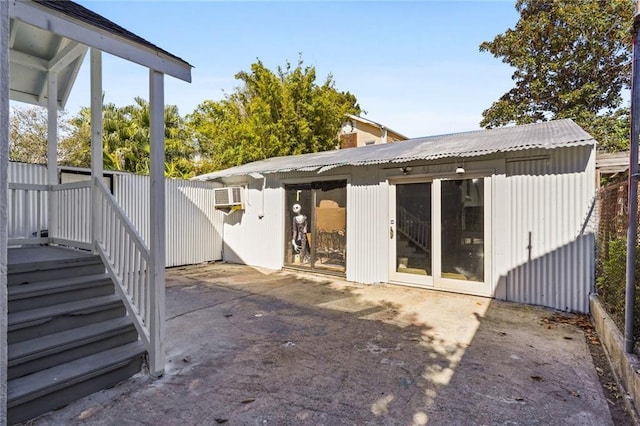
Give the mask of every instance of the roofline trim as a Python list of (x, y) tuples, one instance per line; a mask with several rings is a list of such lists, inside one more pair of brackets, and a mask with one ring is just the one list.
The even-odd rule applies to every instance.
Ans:
[[(452, 154), (440, 154), (424, 156), (417, 155), (404, 157), (399, 157), (387, 160), (367, 160), (339, 162), (317, 165), (308, 165), (297, 168), (293, 167), (289, 167), (285, 169), (262, 169), (257, 172), (264, 174), (299, 172), (310, 172), (315, 171), (319, 174), (326, 172), (339, 167), (349, 166), (353, 167), (372, 166), (383, 164), (392, 164), (405, 163), (415, 161), (438, 161), (436, 160), (463, 158), (467, 159), (482, 156), (512, 152), (525, 151), (532, 149), (552, 150), (566, 148), (573, 148), (592, 145), (595, 145), (595, 139), (582, 139), (563, 143), (565, 144), (554, 146), (536, 146), (536, 145), (517, 147), (506, 149), (491, 149)], [(249, 172), (227, 173), (223, 170), (194, 177), (192, 180), (207, 181), (225, 178), (235, 177), (248, 175)]]
[(145, 46), (86, 23), (78, 19), (69, 16), (37, 3), (14, 0), (9, 3), (10, 17), (44, 30), (54, 33), (121, 58), (190, 83), (192, 66), (184, 61), (172, 57), (164, 53)]
[(349, 118), (353, 119), (369, 124), (379, 127), (381, 129), (385, 129), (389, 132), (393, 133), (398, 136), (405, 139), (406, 140), (410, 140), (410, 138), (382, 124), (366, 118), (351, 114), (346, 114)]

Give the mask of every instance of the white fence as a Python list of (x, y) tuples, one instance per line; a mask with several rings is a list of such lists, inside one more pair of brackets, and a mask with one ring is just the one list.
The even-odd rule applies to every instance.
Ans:
[[(213, 188), (218, 186), (208, 182), (165, 179), (166, 207), (166, 266), (194, 264), (222, 259), (222, 227), (224, 214), (214, 208)], [(150, 181), (147, 176), (120, 174), (114, 177), (114, 194), (120, 205), (136, 228), (147, 245), (149, 241), (150, 191), (149, 185)]]
[[(165, 179), (166, 199), (166, 267), (193, 264), (222, 259), (222, 233), (223, 213), (215, 210), (212, 189), (218, 185), (207, 182)], [(47, 217), (48, 205), (45, 166), (20, 163), (9, 163), (9, 190), (8, 203), (10, 244), (19, 244), (21, 239), (38, 237), (34, 233), (48, 228)], [(53, 190), (57, 195), (57, 209), (60, 222), (56, 231), (56, 239), (62, 242), (66, 240), (91, 243), (91, 212), (90, 177), (87, 173), (85, 181), (54, 185)], [(148, 246), (149, 236), (150, 177), (117, 172), (112, 179), (114, 196), (143, 240)]]

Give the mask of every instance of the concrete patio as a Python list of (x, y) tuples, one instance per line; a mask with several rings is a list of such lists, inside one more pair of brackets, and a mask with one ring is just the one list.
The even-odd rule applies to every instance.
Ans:
[(261, 270), (240, 265), (210, 264), (167, 270), (167, 368), (164, 376), (155, 382), (144, 374), (38, 418), (33, 424), (72, 424), (125, 425), (141, 424), (192, 425), (228, 424), (232, 425), (297, 424), (321, 425), (362, 424), (422, 425), (427, 424), (536, 424), (605, 425), (613, 423), (582, 329), (553, 319), (553, 311), (474, 297), (389, 285), (365, 286), (313, 275)]

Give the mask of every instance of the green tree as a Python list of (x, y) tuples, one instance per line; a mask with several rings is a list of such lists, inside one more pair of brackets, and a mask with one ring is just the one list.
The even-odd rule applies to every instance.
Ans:
[(288, 61), (284, 68), (280, 67), (274, 72), (266, 68), (260, 60), (251, 65), (250, 71), (241, 71), (234, 76), (243, 84), (222, 100), (217, 102), (209, 100), (202, 102), (191, 115), (187, 116), (187, 122), (197, 142), (201, 157), (200, 172), (225, 168), (276, 156), (292, 155), (333, 149), (338, 144), (337, 135), (347, 113), (359, 114), (361, 110), (353, 94), (336, 90), (332, 75), (328, 75), (322, 84), (317, 84), (315, 67), (304, 66), (301, 58), (294, 68)]
[(489, 128), (511, 124), (521, 124), (563, 118), (572, 118), (599, 141), (601, 150), (614, 151), (628, 148), (630, 134), (628, 107), (622, 107), (621, 91), (630, 87), (631, 65), (631, 28), (633, 17), (633, 2), (626, 0), (518, 0), (515, 7), (521, 16), (514, 29), (509, 29), (489, 42), (482, 42), (479, 51), (487, 51), (514, 68), (513, 78), (515, 86), (483, 112), (482, 126)]
[(90, 167), (91, 163), (91, 148), (90, 144), (91, 138), (91, 112), (89, 108), (82, 108), (76, 115), (69, 120), (68, 133), (59, 144), (64, 147), (62, 150), (65, 154), (59, 159), (59, 163), (66, 166), (83, 167)]
[[(48, 113), (46, 108), (32, 106), (30, 107), (12, 107), (10, 115), (10, 161), (43, 164), (47, 164)], [(90, 152), (81, 144), (77, 144), (75, 140), (71, 135), (76, 128), (67, 117), (67, 112), (59, 111), (57, 119), (58, 129), (57, 164), (61, 165), (82, 166), (88, 166), (90, 159)], [(88, 138), (90, 135), (90, 128), (87, 133)]]
[[(47, 164), (47, 156), (48, 118), (47, 109), (34, 106), (32, 107), (11, 107), (10, 118), (9, 157), (10, 161), (22, 162), (38, 164)], [(66, 134), (69, 128), (68, 121), (66, 120), (64, 111), (58, 112), (58, 124), (59, 140)], [(63, 158), (69, 155), (68, 148), (64, 145), (59, 143), (57, 153), (58, 161)]]
[(28, 108), (12, 108), (10, 116), (9, 159), (12, 161), (41, 164), (47, 164), (47, 123), (48, 121), (46, 109), (35, 107)]
[[(148, 102), (142, 98), (136, 97), (133, 104), (119, 107), (112, 103), (108, 103), (103, 106), (103, 157), (105, 169), (118, 170), (144, 174), (149, 174), (150, 152), (149, 124), (150, 120)], [(194, 168), (193, 163), (195, 152), (195, 147), (186, 130), (184, 120), (179, 114), (178, 108), (173, 105), (166, 105), (164, 111), (165, 133), (165, 176), (172, 177), (186, 178), (194, 176)], [(82, 108), (78, 114), (70, 120), (71, 128), (67, 143), (79, 147), (77, 151), (86, 154), (83, 156), (76, 156), (77, 165), (90, 166), (90, 140), (91, 112), (89, 108)]]

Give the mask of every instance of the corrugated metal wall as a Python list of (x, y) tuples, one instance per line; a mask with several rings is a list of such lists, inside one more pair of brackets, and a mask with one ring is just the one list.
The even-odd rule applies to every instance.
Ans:
[[(595, 192), (595, 158), (593, 146), (550, 150), (530, 150), (505, 156), (495, 155), (479, 161), (465, 159), (465, 169), (481, 171), (491, 178), (491, 213), (492, 217), (491, 288), (496, 298), (522, 303), (546, 306), (562, 310), (588, 312), (588, 297), (594, 278), (594, 237), (591, 226), (585, 227)], [(314, 172), (268, 175), (266, 190), (261, 192), (262, 180), (229, 181), (228, 184), (248, 184), (246, 210), (229, 215), (225, 220), (224, 235), (224, 258), (229, 261), (276, 269), (283, 267), (284, 221), (284, 184), (325, 179), (348, 179), (347, 194), (347, 280), (363, 283), (386, 282), (389, 278), (389, 189), (386, 176), (400, 173), (393, 167), (386, 171), (381, 165), (368, 167), (340, 168), (319, 175)], [(412, 175), (441, 176), (455, 170), (455, 162), (415, 166)], [(258, 218), (262, 210), (265, 217)]]
[(47, 167), (43, 165), (29, 164), (25, 163), (9, 162), (8, 171), (8, 183), (42, 184), (47, 184)]
[(389, 223), (388, 186), (386, 181), (380, 181), (379, 167), (360, 167), (357, 171), (351, 170), (351, 179), (347, 195), (347, 280), (369, 284), (388, 281), (389, 252), (388, 237)]
[(506, 279), (500, 282), (506, 287), (498, 290), (509, 301), (547, 306), (558, 309), (584, 312), (588, 312), (588, 297), (594, 278), (594, 236), (589, 228), (583, 230), (585, 221), (589, 220), (590, 207), (595, 193), (595, 153), (588, 147), (539, 152), (540, 156), (532, 159), (508, 160), (504, 189), (501, 185), (494, 188), (495, 193), (505, 190), (509, 198), (507, 206), (494, 205), (494, 209), (509, 208), (510, 222), (507, 235), (496, 225), (496, 243), (509, 250), (509, 263), (497, 266)]
[[(213, 193), (212, 189), (220, 185), (205, 182), (165, 179), (166, 201), (166, 267), (221, 260), (222, 240), (221, 234), (223, 214), (214, 209)], [(114, 194), (119, 203), (137, 229), (144, 241), (149, 243), (149, 210), (150, 206), (149, 177), (130, 174), (119, 174), (114, 176)]]
[[(222, 185), (209, 182), (165, 179), (166, 199), (166, 226), (167, 238), (166, 267), (200, 263), (222, 259), (222, 226), (224, 215), (214, 208), (213, 193), (212, 189)], [(145, 242), (149, 242), (149, 177), (130, 174), (115, 174), (114, 179), (114, 195)], [(20, 163), (9, 163), (9, 183), (47, 184), (46, 166)], [(46, 229), (46, 208), (41, 224)]]

